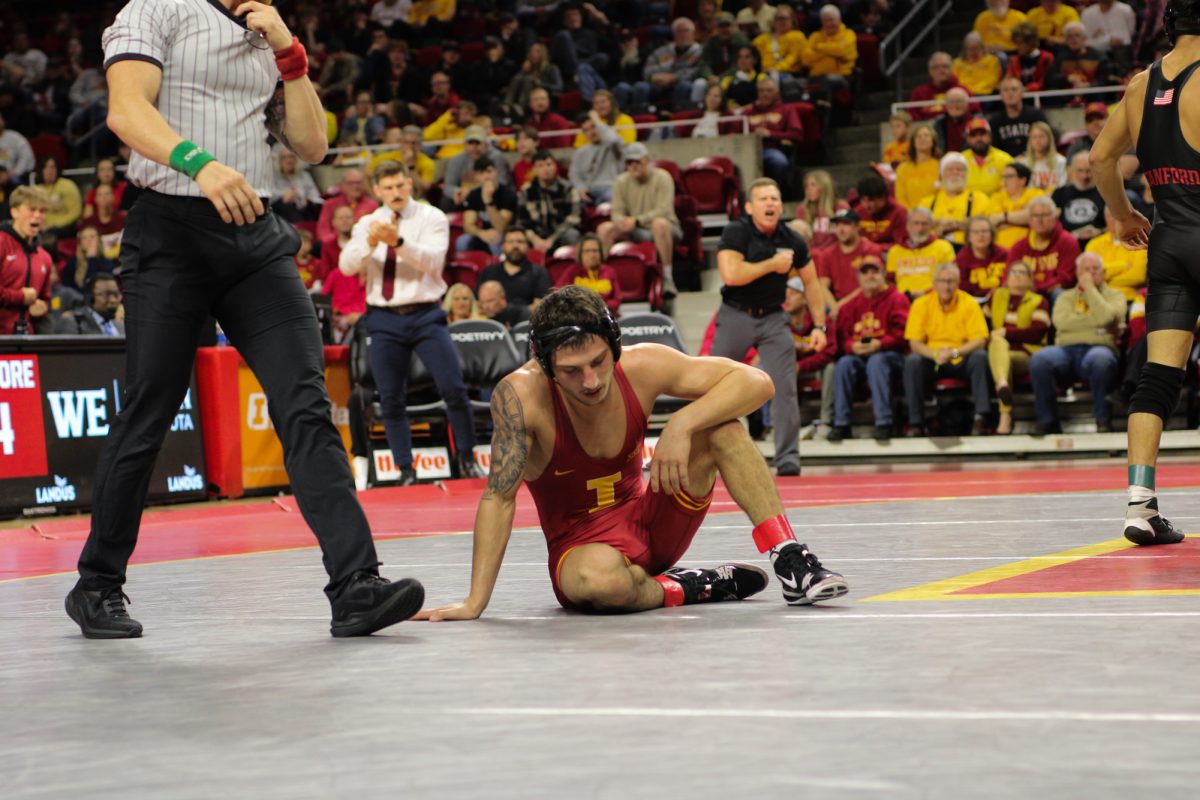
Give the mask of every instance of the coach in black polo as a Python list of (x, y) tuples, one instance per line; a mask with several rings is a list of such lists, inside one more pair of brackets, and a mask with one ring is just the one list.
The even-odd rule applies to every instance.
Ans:
[[(423, 588), (411, 578), (391, 584), (377, 575), (378, 560), (367, 521), (356, 498), (348, 458), (334, 424), (324, 381), (322, 343), (313, 307), (293, 263), (300, 239), (292, 227), (267, 210), (273, 178), (269, 134), (312, 164), (326, 154), (324, 110), (309, 79), (306, 52), (270, 5), (239, 0), (130, 0), (103, 35), (109, 99), (108, 124), (133, 150), (127, 177), (141, 192), (127, 219), (120, 255), (126, 307), (127, 371), (123, 402), (99, 458), (91, 532), (79, 561), (80, 579), (66, 600), (67, 612), (88, 638), (140, 637), (143, 627), (127, 614), (123, 589), (156, 456), (188, 388), (200, 330), (211, 313), (265, 388), (271, 420), (283, 444), (285, 463), (300, 510), (322, 547), (334, 636), (364, 635), (412, 616), (423, 602)], [(223, 599), (203, 589), (189, 593), (199, 613), (222, 608)]]
[(765, 177), (750, 183), (745, 216), (731, 222), (723, 232), (718, 250), (718, 267), (724, 283), (711, 354), (741, 361), (752, 347), (758, 351), (761, 366), (773, 380), (776, 394), (772, 402), (776, 453), (774, 463), (778, 475), (799, 475), (800, 469), (798, 442), (800, 426), (794, 341), (782, 308), (789, 274), (796, 269), (805, 284), (810, 312), (815, 324), (811, 339), (818, 350), (826, 346), (825, 310), (816, 270), (803, 239), (782, 222), (783, 205), (777, 183)]

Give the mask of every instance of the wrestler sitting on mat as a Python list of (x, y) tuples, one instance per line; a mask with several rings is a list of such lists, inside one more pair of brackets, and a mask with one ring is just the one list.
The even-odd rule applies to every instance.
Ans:
[[(738, 420), (774, 396), (772, 381), (759, 370), (722, 358), (693, 358), (661, 345), (646, 343), (622, 349), (620, 330), (598, 294), (581, 286), (565, 286), (545, 298), (534, 312), (530, 340), (534, 358), (499, 383), (490, 402), (494, 423), (491, 470), (475, 519), (471, 588), (464, 602), (422, 612), (417, 618), (436, 621), (478, 618), (489, 603), (512, 528), (517, 492), (523, 478), (529, 485), (548, 544), (550, 574), (555, 594), (564, 607), (609, 612), (630, 612), (694, 603), (744, 599), (766, 588), (767, 573), (756, 566), (732, 564), (712, 569), (673, 568), (689, 546), (708, 509), (717, 473), (738, 505), (752, 519), (755, 545), (771, 558), (788, 604), (805, 605), (846, 594), (846, 579), (822, 567), (815, 555), (795, 539), (765, 461)], [(643, 481), (643, 442), (649, 408), (661, 394), (694, 401), (671, 416), (660, 437), (651, 465), (648, 490)]]

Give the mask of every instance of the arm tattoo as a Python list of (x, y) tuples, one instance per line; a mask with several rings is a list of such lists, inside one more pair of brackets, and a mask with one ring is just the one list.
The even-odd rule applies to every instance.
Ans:
[(508, 382), (500, 382), (490, 400), (494, 426), (492, 445), (492, 460), (485, 495), (506, 495), (513, 491), (521, 481), (528, 455), (525, 424), (522, 405), (515, 389)]
[(285, 89), (281, 81), (265, 110), (265, 122), (268, 132), (286, 148), (290, 151), (291, 147), (284, 130), (286, 119)]

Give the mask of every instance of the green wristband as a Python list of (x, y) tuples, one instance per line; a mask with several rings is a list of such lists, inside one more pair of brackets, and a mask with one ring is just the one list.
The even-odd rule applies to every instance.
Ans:
[(169, 161), (172, 168), (194, 179), (201, 168), (210, 162), (216, 160), (212, 154), (188, 140), (182, 140), (171, 152)]

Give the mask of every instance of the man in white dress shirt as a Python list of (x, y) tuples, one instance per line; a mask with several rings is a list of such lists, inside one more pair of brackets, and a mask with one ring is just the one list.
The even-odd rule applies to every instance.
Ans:
[(381, 396), (382, 418), (393, 458), (401, 473), (400, 485), (415, 483), (410, 427), (406, 411), (406, 385), (411, 357), (415, 350), (431, 374), (445, 403), (456, 447), (455, 467), (459, 477), (484, 477), (473, 456), (475, 442), (473, 422), (461, 364), (447, 328), (447, 318), (439, 303), (447, 288), (442, 275), (449, 244), (449, 223), (444, 212), (412, 199), (412, 181), (404, 164), (390, 160), (379, 165), (373, 175), (373, 190), (382, 207), (356, 222), (350, 241), (340, 254), (339, 270), (347, 275), (366, 274), (367, 310), (364, 320), (371, 338), (369, 353), (372, 373)]

